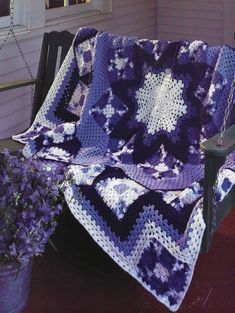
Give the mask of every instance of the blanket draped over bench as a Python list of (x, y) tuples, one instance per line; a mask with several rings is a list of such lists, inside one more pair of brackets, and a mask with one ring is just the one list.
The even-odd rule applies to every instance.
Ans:
[[(210, 47), (202, 41), (183, 41), (175, 42), (143, 40), (119, 36), (87, 28), (81, 28), (77, 33), (67, 56), (58, 73), (46, 99), (29, 130), (12, 138), (26, 144), (23, 151), (26, 157), (36, 156), (41, 159), (64, 162), (70, 175), (63, 188), (65, 197), (72, 213), (98, 243), (122, 268), (133, 276), (160, 301), (173, 311), (178, 309), (189, 286), (200, 249), (201, 241), (205, 226), (202, 215), (203, 178), (204, 173), (203, 156), (199, 149), (200, 142), (218, 132), (221, 125), (235, 69), (235, 51), (227, 46), (219, 47)], [(235, 183), (235, 157), (232, 153), (221, 170), (215, 191), (217, 201), (222, 200)], [(233, 110), (231, 123), (235, 115)]]

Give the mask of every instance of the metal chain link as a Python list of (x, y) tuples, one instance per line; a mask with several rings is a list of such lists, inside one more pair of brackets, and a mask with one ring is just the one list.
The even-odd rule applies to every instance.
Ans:
[(212, 217), (211, 226), (210, 235), (212, 236), (214, 233), (216, 229), (217, 223), (217, 203), (216, 198), (215, 189), (218, 184), (218, 180), (219, 172), (217, 172), (216, 179), (215, 183), (213, 187), (213, 191), (212, 208)]
[(4, 39), (2, 44), (0, 46), (0, 50), (4, 47), (9, 37), (12, 33), (13, 32), (14, 34), (14, 0), (10, 0), (10, 22), (9, 29), (8, 33)]
[[(24, 54), (16, 35), (14, 29), (14, 0), (10, 0), (10, 22), (9, 29), (8, 33), (4, 39), (3, 42), (0, 46), (0, 51), (6, 45), (8, 38), (9, 38), (11, 34), (15, 42), (17, 48), (19, 52), (20, 56), (23, 61), (29, 75), (32, 80), (34, 79), (34, 77), (29, 65)], [(31, 88), (31, 108), (33, 104), (34, 92), (34, 85), (32, 85)]]
[(234, 102), (235, 90), (235, 73), (232, 82), (230, 91), (228, 99), (228, 104), (225, 110), (225, 114), (224, 118), (223, 123), (220, 130), (220, 135), (217, 142), (217, 146), (222, 146), (223, 142), (223, 140), (224, 134), (228, 124), (228, 122), (232, 112)]
[(0, 52), (1, 50), (5, 45), (11, 33), (10, 29), (8, 32), (8, 33), (4, 39), (1, 45), (0, 46)]

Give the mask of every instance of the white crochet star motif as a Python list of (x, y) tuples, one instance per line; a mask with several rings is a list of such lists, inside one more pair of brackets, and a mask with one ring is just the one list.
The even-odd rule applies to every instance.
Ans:
[(145, 123), (147, 127), (148, 133), (153, 135), (157, 132), (161, 130), (167, 131), (169, 133), (175, 129), (179, 117), (180, 117), (187, 113), (187, 105), (186, 105), (182, 95), (183, 93), (184, 84), (181, 80), (177, 80), (172, 77), (170, 69), (166, 69), (165, 71), (160, 73), (161, 74), (148, 73), (145, 77), (144, 85), (136, 92), (136, 99), (138, 104), (138, 108), (136, 117), (136, 121)]

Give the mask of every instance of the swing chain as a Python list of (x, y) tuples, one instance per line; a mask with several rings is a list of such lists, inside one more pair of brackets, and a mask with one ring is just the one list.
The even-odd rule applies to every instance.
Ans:
[(217, 206), (216, 193), (215, 193), (217, 185), (218, 185), (218, 180), (219, 172), (217, 172), (215, 183), (213, 187), (213, 191), (212, 208), (212, 218), (210, 234), (212, 237), (216, 229), (217, 223), (216, 224), (217, 220)]
[(217, 210), (218, 202), (221, 200), (218, 200), (217, 195), (217, 193), (219, 189), (219, 183), (221, 184), (220, 174), (225, 160), (221, 159), (217, 165), (216, 171), (216, 175), (214, 179), (214, 181), (211, 192), (212, 192), (211, 215), (211, 223), (210, 234), (212, 237), (215, 231), (216, 231), (217, 225)]
[(232, 112), (234, 102), (235, 88), (235, 73), (232, 82), (230, 91), (228, 99), (228, 104), (225, 110), (225, 114), (224, 118), (223, 123), (220, 130), (220, 135), (217, 142), (217, 146), (222, 146), (223, 142), (223, 139), (225, 131), (227, 127), (228, 122)]
[(34, 79), (34, 77), (31, 70), (30, 71), (30, 67), (25, 57), (19, 42), (16, 35), (14, 31), (14, 0), (10, 0), (10, 24), (8, 33), (0, 47), (0, 50), (4, 47), (10, 35), (12, 35), (13, 38), (15, 42), (18, 49), (20, 55), (24, 63), (29, 75), (31, 79)]
[[(34, 77), (29, 65), (23, 52), (21, 47), (14, 30), (14, 0), (10, 0), (10, 22), (9, 29), (8, 33), (4, 39), (3, 42), (0, 46), (0, 52), (7, 42), (7, 41), (11, 34), (12, 35), (20, 55), (23, 61), (29, 75), (32, 81), (34, 78)], [(32, 85), (31, 88), (31, 106), (33, 105), (34, 91), (34, 85)]]
[(32, 80), (34, 79), (34, 77), (31, 70), (29, 65), (25, 57), (19, 42), (16, 35), (14, 31), (14, 0), (10, 0), (10, 30), (12, 34), (19, 52), (22, 59), (25, 65), (29, 75)]
[(4, 47), (8, 39), (11, 34), (14, 34), (14, 0), (10, 0), (10, 21), (9, 30), (5, 38), (4, 38), (3, 42), (0, 46), (0, 50)]

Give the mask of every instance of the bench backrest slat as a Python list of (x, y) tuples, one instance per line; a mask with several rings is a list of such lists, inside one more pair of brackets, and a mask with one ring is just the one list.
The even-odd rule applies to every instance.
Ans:
[(54, 80), (56, 74), (58, 70), (58, 65), (60, 67), (72, 43), (74, 36), (73, 34), (67, 31), (60, 32), (52, 31), (52, 32), (44, 34), (42, 45), (40, 58), (39, 63), (37, 76), (38, 82), (35, 88), (35, 92), (32, 110), (31, 119), (31, 123), (32, 123), (44, 100)]

